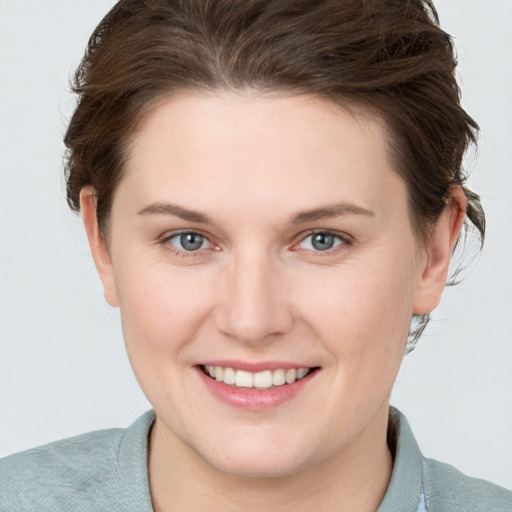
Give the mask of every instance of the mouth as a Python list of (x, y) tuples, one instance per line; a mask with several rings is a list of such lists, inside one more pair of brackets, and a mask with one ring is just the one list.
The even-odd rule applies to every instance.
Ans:
[(204, 374), (213, 380), (224, 383), (228, 386), (235, 388), (239, 388), (263, 390), (269, 390), (287, 386), (303, 379), (319, 369), (318, 367), (303, 367), (283, 369), (285, 368), (270, 370), (270, 369), (257, 372), (251, 372), (243, 370), (239, 370), (229, 367), (204, 365), (200, 365), (200, 368)]

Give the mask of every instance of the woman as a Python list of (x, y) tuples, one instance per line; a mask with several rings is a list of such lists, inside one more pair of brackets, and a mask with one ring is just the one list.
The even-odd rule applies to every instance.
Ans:
[(451, 255), (466, 220), (484, 234), (484, 218), (478, 198), (466, 188), (460, 162), (468, 144), (475, 140), (476, 124), (460, 107), (450, 38), (438, 28), (433, 7), (420, 1), (353, 2), (177, 1), (120, 1), (95, 31), (75, 81), (79, 102), (66, 136), (68, 200), (73, 209), (80, 210), (107, 301), (120, 309), (128, 354), (139, 383), (154, 408), (127, 430), (90, 434), (6, 459), (1, 467), (6, 510), (261, 510), (352, 510), (365, 511), (510, 510), (511, 493), (485, 482), (465, 477), (453, 468), (422, 457), (403, 415), (389, 408), (389, 395), (404, 353), (413, 346), (445, 287)]

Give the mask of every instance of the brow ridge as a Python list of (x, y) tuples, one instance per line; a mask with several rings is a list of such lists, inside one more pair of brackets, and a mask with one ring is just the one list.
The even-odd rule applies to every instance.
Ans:
[[(293, 215), (289, 220), (288, 224), (296, 225), (327, 218), (337, 217), (345, 215), (354, 215), (375, 216), (373, 211), (349, 203), (341, 203), (323, 207), (306, 210)], [(213, 224), (211, 218), (207, 215), (201, 212), (189, 209), (175, 204), (169, 203), (156, 202), (148, 205), (138, 211), (138, 215), (173, 215), (187, 221), (205, 224)]]
[(341, 203), (324, 207), (303, 211), (293, 216), (290, 221), (290, 224), (295, 225), (322, 219), (327, 218), (337, 217), (345, 215), (354, 215), (375, 216), (374, 212), (372, 211), (350, 203)]
[(153, 203), (144, 207), (138, 211), (138, 215), (146, 215), (150, 214), (163, 215), (171, 215), (176, 216), (188, 221), (206, 224), (212, 224), (211, 219), (206, 214), (185, 208), (175, 204), (156, 202), (158, 203)]

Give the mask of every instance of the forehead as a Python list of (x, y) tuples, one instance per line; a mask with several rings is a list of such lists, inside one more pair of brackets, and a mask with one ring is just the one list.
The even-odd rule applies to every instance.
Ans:
[(239, 94), (226, 92), (213, 94), (183, 94), (166, 99), (145, 118), (131, 144), (125, 174), (120, 187), (130, 192), (139, 208), (153, 201), (194, 202), (219, 214), (230, 206), (241, 211), (254, 207), (263, 213), (268, 207), (287, 215), (293, 209), (315, 208), (320, 203), (359, 202), (361, 207), (377, 206), (380, 198), (404, 192), (403, 182), (391, 167), (388, 157), (387, 130), (377, 117), (364, 112), (350, 113), (339, 105), (311, 96)]

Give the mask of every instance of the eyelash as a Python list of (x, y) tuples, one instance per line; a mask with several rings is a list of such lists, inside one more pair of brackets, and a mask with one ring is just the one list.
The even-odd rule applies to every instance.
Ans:
[[(323, 251), (317, 250), (312, 252), (321, 257), (324, 256), (331, 256), (345, 249), (352, 244), (352, 240), (347, 234), (342, 234), (327, 230), (313, 230), (306, 233), (298, 242), (294, 243), (294, 247), (302, 243), (310, 237), (320, 234), (332, 236), (340, 242), (339, 244), (330, 249), (327, 249)], [(179, 231), (181, 232), (176, 232), (164, 238), (160, 241), (160, 245), (165, 246), (175, 255), (182, 258), (195, 257), (200, 256), (203, 250), (199, 249), (195, 251), (180, 250), (176, 248), (170, 243), (172, 240), (182, 236), (191, 234), (201, 236), (205, 241), (210, 243), (210, 249), (213, 245), (206, 236), (198, 231)]]
[(184, 231), (176, 232), (164, 238), (160, 241), (160, 245), (165, 246), (169, 250), (175, 255), (182, 258), (195, 257), (199, 256), (202, 250), (190, 251), (183, 250), (179, 250), (170, 243), (172, 240), (182, 236), (192, 234), (201, 236), (204, 240), (210, 243), (210, 249), (213, 245), (206, 236), (201, 233), (197, 231)]
[(345, 249), (352, 244), (352, 240), (347, 234), (342, 234), (327, 230), (311, 230), (297, 242), (294, 246), (296, 246), (311, 237), (315, 235), (327, 235), (332, 236), (335, 240), (337, 239), (340, 243), (329, 249), (323, 251), (319, 250), (310, 250), (316, 254), (314, 255), (323, 256), (331, 256)]

